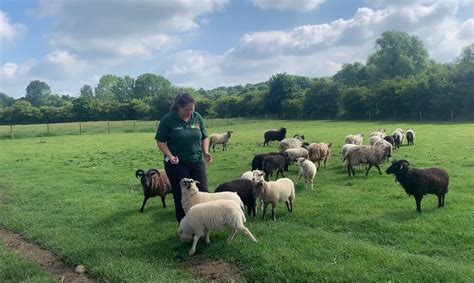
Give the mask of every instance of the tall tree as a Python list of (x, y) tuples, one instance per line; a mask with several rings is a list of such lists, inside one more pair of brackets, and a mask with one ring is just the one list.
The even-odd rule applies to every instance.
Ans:
[(3, 107), (12, 105), (15, 101), (15, 99), (11, 97), (10, 97), (2, 92), (0, 92), (0, 106), (4, 106)]
[(162, 94), (165, 95), (171, 95), (172, 90), (172, 86), (170, 81), (161, 76), (149, 73), (139, 75), (136, 79), (133, 89), (134, 98), (141, 99), (148, 96), (157, 96)]
[(97, 99), (105, 101), (114, 99), (114, 95), (112, 90), (114, 86), (117, 82), (118, 81), (118, 77), (114, 75), (108, 74), (101, 77), (97, 86), (95, 89), (95, 94)]
[(133, 95), (134, 79), (128, 76), (123, 77), (125, 78), (118, 77), (116, 84), (112, 87), (112, 91), (116, 100), (120, 102), (128, 102), (132, 100), (133, 99)]
[(297, 88), (293, 77), (284, 73), (282, 74), (277, 74), (272, 76), (269, 81), (269, 92), (265, 100), (265, 104), (266, 110), (270, 113), (282, 113), (282, 100), (294, 98)]
[(81, 87), (80, 91), (79, 96), (84, 97), (93, 98), (93, 91), (91, 86), (87, 84), (85, 84)]
[(407, 33), (394, 31), (389, 31), (382, 33), (381, 37), (376, 40), (376, 52), (369, 56), (367, 65), (373, 68), (373, 73), (371, 74), (376, 80), (380, 80), (394, 78), (398, 76), (405, 77), (418, 73), (426, 69), (429, 63), (429, 58), (428, 53), (420, 39), (415, 36), (411, 36)]
[(44, 101), (46, 96), (51, 94), (51, 91), (49, 85), (44, 82), (37, 80), (35, 80), (30, 82), (26, 89), (26, 91), (25, 100), (31, 103), (31, 105), (36, 107), (44, 105)]

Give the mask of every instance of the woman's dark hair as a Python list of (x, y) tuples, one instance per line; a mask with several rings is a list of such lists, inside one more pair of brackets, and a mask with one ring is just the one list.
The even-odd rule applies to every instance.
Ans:
[(170, 108), (170, 112), (176, 112), (178, 111), (178, 107), (180, 108), (184, 108), (187, 104), (191, 103), (195, 104), (195, 100), (192, 96), (191, 94), (186, 92), (187, 93), (179, 93), (174, 99), (172, 104)]

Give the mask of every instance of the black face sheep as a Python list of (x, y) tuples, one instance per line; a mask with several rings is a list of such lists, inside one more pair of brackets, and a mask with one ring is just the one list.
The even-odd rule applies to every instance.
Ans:
[(212, 134), (209, 138), (209, 151), (212, 146), (213, 152), (215, 152), (215, 146), (218, 144), (222, 144), (223, 146), (223, 151), (226, 150), (227, 150), (227, 145), (230, 141), (233, 132), (232, 130), (228, 130), (226, 133), (220, 134)]
[(361, 145), (352, 148), (348, 151), (344, 157), (343, 161), (347, 161), (347, 165), (348, 175), (351, 176), (351, 172), (354, 177), (355, 175), (355, 171), (354, 167), (360, 164), (365, 164), (369, 165), (366, 171), (366, 177), (371, 168), (374, 166), (378, 169), (380, 175), (382, 174), (380, 170), (379, 165), (383, 163), (387, 159), (391, 156), (391, 148), (383, 146), (367, 146)]
[(284, 153), (277, 155), (270, 155), (263, 158), (262, 165), (266, 180), (268, 181), (269, 177), (273, 175), (273, 171), (277, 171), (275, 179), (275, 181), (278, 177), (279, 172), (283, 178), (284, 176), (283, 172), (286, 166), (286, 168), (287, 168), (290, 162), (290, 160), (288, 156), (288, 154)]
[(282, 127), (283, 128), (281, 128), (277, 130), (268, 130), (264, 132), (264, 141), (263, 146), (267, 145), (268, 147), (268, 143), (271, 141), (279, 141), (283, 140), (286, 136), (287, 129)]
[(393, 146), (395, 145), (395, 141), (393, 137), (394, 136), (384, 136), (386, 137), (382, 138), (388, 142)]
[(171, 193), (171, 186), (168, 178), (164, 170), (151, 169), (146, 172), (142, 169), (138, 169), (135, 174), (137, 178), (140, 177), (141, 183), (143, 187), (144, 200), (140, 210), (143, 213), (145, 205), (148, 199), (156, 196), (160, 196), (162, 201), (163, 207), (166, 207), (165, 198), (166, 198), (166, 194)]
[(414, 145), (415, 134), (413, 130), (409, 129), (409, 131), (408, 129), (406, 135), (407, 141), (407, 145), (410, 146), (410, 145)]
[(257, 182), (251, 180), (245, 179), (237, 179), (231, 181), (220, 184), (216, 189), (215, 192), (223, 192), (225, 191), (236, 192), (244, 204), (247, 208), (248, 213), (249, 217), (252, 213), (255, 218), (256, 214), (256, 202), (257, 196), (260, 196), (261, 192), (261, 187), (257, 186)]
[(421, 213), (421, 202), (424, 195), (429, 194), (435, 194), (438, 198), (438, 207), (444, 207), (445, 194), (448, 193), (449, 179), (449, 175), (444, 169), (438, 168), (431, 168), (423, 169), (409, 168), (409, 162), (405, 160), (393, 161), (392, 164), (386, 171), (387, 174), (394, 174), (396, 179), (403, 187), (407, 194), (414, 196), (418, 212)]

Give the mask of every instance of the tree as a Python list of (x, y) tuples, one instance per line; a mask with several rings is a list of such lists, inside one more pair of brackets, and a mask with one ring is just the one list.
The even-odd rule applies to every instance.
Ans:
[(336, 73), (333, 78), (335, 82), (338, 82), (350, 87), (364, 86), (368, 84), (369, 80), (368, 68), (361, 63), (357, 62), (353, 64), (344, 64), (341, 70)]
[(85, 84), (81, 87), (80, 91), (79, 96), (83, 97), (87, 97), (92, 99), (94, 95), (93, 96), (93, 91), (91, 86), (87, 84)]
[(15, 99), (11, 97), (10, 97), (2, 92), (0, 92), (0, 107), (4, 106), (3, 107), (12, 105), (15, 101)]
[(164, 94), (168, 96), (172, 94), (172, 86), (170, 81), (161, 76), (149, 73), (145, 73), (137, 77), (133, 89), (133, 94), (134, 98), (138, 99), (142, 99), (148, 96), (157, 96), (161, 94)]
[(44, 82), (37, 80), (33, 81), (32, 80), (28, 86), (27, 85), (26, 91), (25, 100), (31, 103), (32, 106), (40, 106), (44, 105), (44, 101), (46, 96), (51, 94), (51, 91), (49, 85), (48, 85)]
[(123, 77), (125, 78), (118, 77), (117, 80), (116, 84), (112, 87), (112, 91), (115, 98), (117, 100), (120, 102), (128, 102), (132, 100), (133, 99), (133, 95), (134, 79), (128, 76)]
[(297, 90), (294, 78), (284, 73), (280, 74), (272, 75), (268, 83), (269, 85), (269, 92), (266, 98), (265, 103), (266, 111), (273, 114), (282, 112), (282, 100), (293, 98)]
[(105, 101), (114, 99), (114, 95), (112, 90), (114, 86), (117, 82), (118, 81), (118, 77), (114, 75), (108, 74), (101, 77), (97, 86), (95, 89), (95, 94), (97, 99)]
[(351, 119), (364, 119), (368, 118), (368, 112), (370, 107), (369, 102), (370, 98), (368, 89), (364, 87), (357, 87), (355, 88), (350, 88), (345, 90), (341, 96), (341, 100), (340, 103), (344, 113), (344, 117)]
[(398, 76), (405, 77), (416, 74), (425, 70), (429, 63), (429, 58), (428, 53), (420, 39), (403, 32), (389, 31), (382, 33), (381, 37), (376, 40), (376, 52), (369, 56), (367, 66), (372, 67), (371, 74), (375, 80), (380, 80), (394, 78)]
[(303, 110), (306, 117), (311, 118), (325, 119), (329, 119), (337, 117), (338, 113), (339, 105), (339, 99), (341, 92), (341, 85), (335, 83), (330, 80), (326, 79), (317, 79), (314, 83), (311, 89), (307, 91), (304, 97), (304, 103)]
[(80, 121), (89, 121), (94, 119), (94, 109), (93, 100), (89, 97), (85, 96), (81, 96), (73, 100), (72, 105), (72, 113), (73, 111), (75, 117)]
[(12, 106), (12, 122), (21, 124), (36, 123), (40, 121), (41, 117), (41, 113), (38, 108), (32, 106), (31, 103), (25, 100), (17, 100)]

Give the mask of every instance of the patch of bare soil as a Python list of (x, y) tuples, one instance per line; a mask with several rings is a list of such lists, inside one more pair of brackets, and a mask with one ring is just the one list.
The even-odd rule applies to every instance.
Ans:
[(190, 261), (183, 264), (183, 268), (190, 270), (193, 275), (199, 280), (214, 282), (241, 282), (245, 281), (242, 272), (236, 267), (228, 263), (221, 261)]
[(80, 283), (99, 282), (83, 274), (76, 273), (73, 269), (64, 264), (58, 256), (53, 253), (38, 246), (27, 242), (18, 234), (13, 233), (3, 229), (0, 229), (0, 240), (4, 242), (6, 247), (31, 260), (37, 263), (45, 270), (51, 274), (54, 278), (60, 282), (76, 282)]

